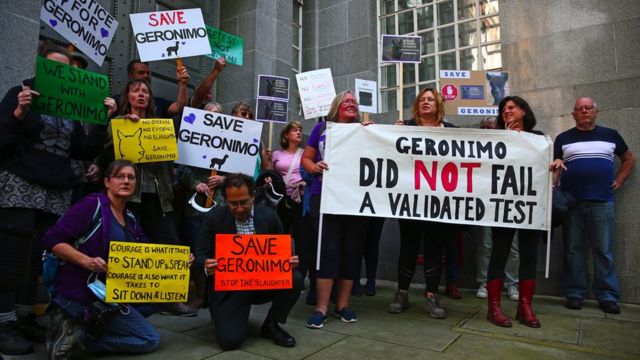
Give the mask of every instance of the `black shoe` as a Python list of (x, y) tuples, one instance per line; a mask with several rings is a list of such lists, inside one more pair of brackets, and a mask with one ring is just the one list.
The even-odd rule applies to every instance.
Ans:
[(583, 300), (581, 299), (571, 298), (567, 298), (566, 300), (565, 307), (569, 309), (577, 310), (581, 310), (583, 306)]
[(294, 338), (279, 326), (277, 322), (271, 321), (265, 321), (262, 326), (261, 331), (261, 335), (263, 338), (272, 340), (276, 345), (283, 347), (294, 347), (296, 343)]
[(195, 308), (192, 308), (182, 303), (167, 303), (164, 307), (160, 314), (165, 315), (171, 315), (185, 317), (197, 317), (199, 310)]
[(7, 355), (23, 355), (32, 353), (34, 350), (33, 344), (24, 338), (23, 334), (18, 329), (15, 321), (9, 321), (0, 323), (0, 353)]
[(606, 313), (613, 314), (620, 314), (621, 312), (619, 307), (617, 303), (613, 301), (603, 301), (599, 303), (599, 307)]
[(35, 314), (29, 314), (27, 317), (18, 318), (16, 324), (18, 328), (26, 338), (30, 341), (38, 343), (45, 343), (46, 339), (46, 333), (47, 329), (36, 322)]
[(72, 319), (64, 315), (61, 310), (57, 309), (50, 317), (50, 324), (48, 330), (46, 346), (49, 360), (58, 360), (81, 359), (83, 347), (81, 342), (77, 333), (78, 327), (77, 323)]

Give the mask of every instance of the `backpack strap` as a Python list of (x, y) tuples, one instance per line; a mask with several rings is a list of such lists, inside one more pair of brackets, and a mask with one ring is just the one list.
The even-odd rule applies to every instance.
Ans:
[(93, 213), (92, 220), (90, 225), (82, 236), (78, 237), (71, 245), (75, 248), (79, 248), (79, 246), (83, 244), (100, 229), (102, 224), (101, 207), (100, 200), (98, 199), (96, 208)]

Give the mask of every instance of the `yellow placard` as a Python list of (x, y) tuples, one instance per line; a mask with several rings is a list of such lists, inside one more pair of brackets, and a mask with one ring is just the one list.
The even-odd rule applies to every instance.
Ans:
[(189, 247), (167, 245), (111, 241), (109, 247), (108, 268), (106, 286), (106, 302), (127, 303), (148, 303), (181, 302), (187, 301), (189, 282)]
[(136, 163), (170, 161), (174, 161), (178, 159), (177, 145), (173, 121), (172, 119), (142, 119), (137, 122), (124, 119), (113, 119), (111, 122), (115, 156), (115, 159), (125, 159)]

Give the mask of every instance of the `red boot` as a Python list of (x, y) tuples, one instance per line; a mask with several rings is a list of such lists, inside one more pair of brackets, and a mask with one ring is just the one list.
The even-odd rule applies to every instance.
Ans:
[(486, 282), (486, 286), (488, 293), (488, 308), (487, 319), (494, 324), (498, 326), (505, 327), (511, 327), (512, 325), (511, 321), (504, 313), (501, 308), (501, 304), (500, 302), (503, 283), (503, 279), (494, 279)]
[(531, 279), (529, 280), (521, 280), (519, 283), (519, 290), (520, 294), (518, 307), (517, 310), (516, 319), (525, 325), (534, 328), (540, 328), (541, 325), (531, 307), (532, 302), (532, 298), (535, 290), (535, 280)]

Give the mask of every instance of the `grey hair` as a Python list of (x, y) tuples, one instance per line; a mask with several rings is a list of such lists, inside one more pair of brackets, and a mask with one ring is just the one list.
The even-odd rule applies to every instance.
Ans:
[(224, 113), (224, 110), (223, 105), (216, 101), (209, 101), (211, 102), (207, 102), (203, 107), (203, 109), (205, 109), (209, 106), (215, 106), (219, 109), (219, 113)]

